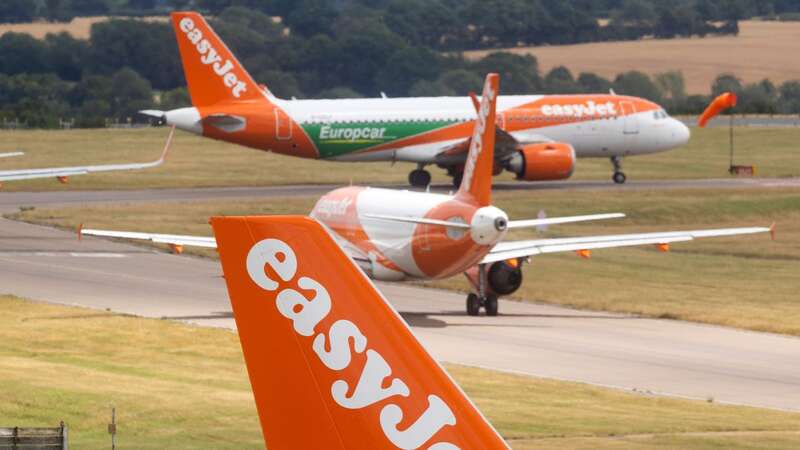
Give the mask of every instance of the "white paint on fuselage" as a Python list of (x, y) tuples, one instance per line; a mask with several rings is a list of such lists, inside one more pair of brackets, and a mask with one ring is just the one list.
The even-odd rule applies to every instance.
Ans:
[(414, 261), (412, 250), (412, 240), (416, 224), (410, 223), (389, 221), (365, 217), (366, 214), (384, 215), (408, 217), (425, 217), (431, 209), (454, 197), (442, 194), (374, 188), (369, 188), (360, 192), (357, 201), (357, 209), (362, 227), (371, 241), (383, 255), (400, 267), (408, 276), (420, 278), (426, 277)]
[[(663, 114), (663, 110), (650, 111), (621, 116), (611, 116), (586, 121), (555, 124), (551, 126), (539, 126), (510, 133), (521, 143), (534, 143), (546, 140), (569, 143), (574, 147), (578, 157), (598, 157), (625, 156), (665, 151), (685, 144), (689, 138), (689, 130), (683, 123)], [(475, 109), (469, 97), (420, 97), (416, 98), (309, 100), (282, 100), (277, 102), (295, 120), (301, 123), (330, 123), (365, 122), (380, 123), (394, 121), (470, 121), (475, 119)], [(333, 159), (343, 161), (403, 161), (431, 163), (442, 149), (461, 141), (459, 140), (434, 142), (385, 151), (343, 154)], [(497, 113), (502, 116), (502, 112), (541, 100), (545, 96), (533, 95), (498, 96)], [(625, 132), (635, 129), (635, 133)]]

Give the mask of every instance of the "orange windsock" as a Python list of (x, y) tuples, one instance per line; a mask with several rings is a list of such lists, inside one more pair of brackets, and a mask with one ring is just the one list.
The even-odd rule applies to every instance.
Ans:
[(708, 121), (723, 111), (735, 107), (737, 102), (737, 97), (735, 93), (731, 92), (725, 92), (714, 99), (709, 105), (698, 119), (698, 126), (702, 128), (706, 125)]

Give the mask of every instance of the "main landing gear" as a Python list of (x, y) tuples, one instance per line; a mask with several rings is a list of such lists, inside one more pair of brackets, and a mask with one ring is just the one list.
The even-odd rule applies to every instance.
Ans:
[(430, 184), (431, 180), (431, 173), (424, 169), (424, 165), (420, 164), (417, 169), (411, 171), (408, 177), (409, 184), (414, 187), (426, 187)]
[(621, 163), (622, 157), (620, 156), (612, 156), (610, 159), (614, 167), (614, 173), (612, 177), (613, 181), (618, 184), (624, 184), (626, 180), (626, 175), (622, 171)]
[(481, 307), (483, 307), (487, 316), (497, 316), (499, 308), (498, 301), (498, 296), (492, 293), (487, 292), (487, 287), (486, 264), (481, 264), (478, 268), (478, 293), (471, 293), (467, 296), (466, 303), (466, 311), (468, 315), (473, 316), (479, 315)]

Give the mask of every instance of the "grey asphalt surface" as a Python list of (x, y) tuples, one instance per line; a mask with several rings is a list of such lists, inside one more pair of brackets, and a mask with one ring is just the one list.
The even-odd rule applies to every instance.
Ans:
[[(658, 394), (800, 411), (800, 339), (675, 321), (647, 319), (624, 315), (581, 311), (545, 305), (501, 301), (499, 317), (465, 317), (463, 295), (405, 285), (380, 283), (379, 287), (413, 328), (415, 333), (438, 360)], [(204, 326), (235, 327), (218, 263), (209, 260), (166, 254), (131, 245), (87, 237), (79, 243), (74, 233), (0, 219), (0, 293), (9, 293), (27, 298), (158, 318), (178, 320)]]
[[(100, 203), (177, 201), (194, 201), (235, 198), (240, 199), (255, 199), (259, 198), (321, 195), (340, 186), (336, 185), (295, 185), (291, 186), (196, 188), (134, 190), (104, 191), (5, 192), (0, 192), (0, 212), (16, 211), (19, 206), (54, 207), (65, 206), (79, 206), (83, 204)], [(610, 181), (569, 181), (529, 183), (513, 182), (494, 183), (494, 191), (578, 190), (598, 190), (701, 189), (776, 188), (800, 188), (800, 178), (720, 178), (714, 179), (680, 180), (637, 180), (629, 181), (623, 185), (617, 185)], [(452, 190), (451, 185), (434, 185), (432, 191), (448, 192)], [(396, 188), (405, 188), (408, 186), (392, 186)]]

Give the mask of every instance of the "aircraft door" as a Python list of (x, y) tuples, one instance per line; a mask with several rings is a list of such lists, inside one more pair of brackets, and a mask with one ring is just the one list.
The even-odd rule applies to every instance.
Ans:
[(291, 120), (287, 114), (281, 108), (275, 107), (274, 111), (275, 113), (276, 135), (276, 139), (281, 140), (290, 140), (292, 137), (292, 124)]
[(623, 114), (623, 134), (630, 135), (634, 135), (639, 133), (639, 124), (635, 106), (632, 102), (624, 101), (619, 103)]

